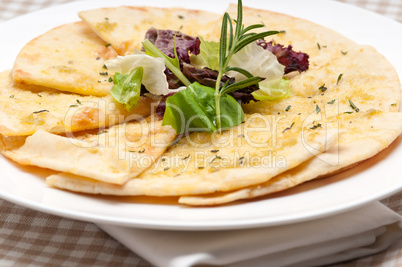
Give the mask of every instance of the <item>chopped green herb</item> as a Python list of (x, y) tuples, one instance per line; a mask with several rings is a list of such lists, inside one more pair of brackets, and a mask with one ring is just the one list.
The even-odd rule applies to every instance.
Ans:
[(98, 83), (101, 83), (100, 79), (99, 81), (98, 79)]
[(326, 103), (329, 104), (335, 104), (333, 103), (337, 100), (334, 99)]
[(351, 107), (357, 112), (359, 112), (359, 108), (357, 108), (355, 104), (350, 100), (348, 100)]
[(16, 96), (14, 95), (10, 95), (9, 98), (14, 98)]
[(294, 126), (295, 122), (292, 122), (291, 126), (290, 124), (290, 127), (285, 128), (282, 133), (283, 133), (288, 130), (289, 130)]
[(107, 67), (105, 63), (103, 66), (104, 69), (107, 69)]
[(104, 76), (108, 75), (108, 72), (101, 72), (98, 74), (102, 75), (106, 75)]
[(107, 17), (105, 17), (104, 20), (109, 20), (109, 18)]
[(245, 157), (240, 157), (239, 159), (239, 163), (241, 166), (244, 162)]
[(319, 87), (319, 89), (321, 92), (325, 92), (327, 90), (327, 86), (326, 88), (324, 83), (323, 85)]
[(49, 112), (49, 110), (38, 110), (40, 111), (35, 111), (32, 113), (36, 114), (45, 112)]
[[(140, 154), (145, 152), (145, 148), (143, 149), (138, 151), (130, 150), (129, 151), (129, 152), (134, 153), (139, 153)], [(164, 159), (161, 160), (164, 161)], [(106, 132), (108, 131), (103, 131)]]
[(80, 105), (82, 105), (81, 101), (78, 99), (76, 99), (76, 102)]
[(111, 44), (109, 43), (104, 46), (107, 47), (111, 46)]
[(337, 84), (338, 84), (343, 75), (344, 74), (340, 74), (337, 79), (336, 85)]
[(186, 159), (190, 158), (190, 154), (189, 154), (185, 157), (181, 159), (184, 160), (188, 160)]
[(113, 82), (113, 78), (111, 77), (109, 77), (108, 82)]
[(316, 113), (318, 114), (321, 110), (317, 104), (316, 107)]
[(70, 105), (70, 107), (78, 107), (78, 105), (72, 104), (74, 105)]
[(290, 104), (285, 110), (286, 112), (290, 110), (291, 106)]
[(322, 128), (322, 126), (319, 122), (317, 125), (315, 125), (309, 129), (313, 129), (313, 130), (318, 128)]
[(346, 111), (348, 112), (344, 112), (344, 114), (352, 114), (354, 112)]
[(98, 135), (109, 132), (106, 130), (101, 131), (103, 132), (99, 132), (94, 135)]
[(37, 93), (38, 97), (42, 97), (43, 96), (38, 93), (38, 95)]
[(100, 60), (100, 57), (97, 57), (96, 60)]
[(180, 19), (184, 19), (184, 16), (180, 15), (178, 15), (179, 20)]
[(397, 103), (393, 103), (393, 104), (390, 105), (392, 106), (397, 106)]
[(217, 149), (215, 150), (211, 150), (210, 152), (212, 153), (216, 153), (220, 151)]
[(344, 55), (347, 55), (348, 52), (346, 51), (342, 51), (341, 49), (341, 53)]
[(166, 171), (169, 170), (169, 167), (165, 168), (162, 170)]
[(319, 43), (317, 41), (317, 46), (320, 51), (321, 49), (321, 47)]
[(214, 162), (216, 159), (223, 159), (219, 156), (215, 156), (211, 161), (210, 163)]

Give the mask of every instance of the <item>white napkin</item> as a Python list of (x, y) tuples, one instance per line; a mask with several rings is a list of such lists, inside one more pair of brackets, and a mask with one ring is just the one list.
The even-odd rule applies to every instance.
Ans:
[(182, 267), (207, 264), (214, 266), (230, 266), (234, 267), (263, 266), (315, 266), (333, 263), (373, 254), (385, 249), (402, 236), (402, 217), (380, 203), (375, 202), (361, 208), (333, 216), (294, 224), (254, 229), (219, 231), (167, 231), (140, 229), (102, 224), (98, 226), (133, 251), (154, 265), (160, 267)]

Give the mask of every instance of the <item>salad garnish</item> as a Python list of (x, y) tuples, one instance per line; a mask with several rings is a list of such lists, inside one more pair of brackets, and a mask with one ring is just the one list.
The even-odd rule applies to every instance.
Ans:
[(146, 34), (146, 38), (142, 43), (145, 54), (136, 50), (133, 55), (123, 56), (106, 62), (107, 69), (116, 73), (111, 81), (114, 85), (110, 93), (116, 101), (123, 104), (127, 110), (131, 110), (138, 102), (140, 95), (149, 94), (158, 96), (160, 101), (155, 113), (163, 119), (163, 125), (171, 125), (178, 134), (194, 131), (218, 132), (240, 124), (244, 121), (244, 113), (241, 105), (254, 101), (270, 101), (285, 98), (291, 96), (290, 82), (284, 75), (293, 71), (301, 72), (308, 69), (308, 54), (293, 51), (291, 45), (285, 47), (272, 41), (267, 42), (263, 39), (268, 36), (285, 33), (285, 31), (273, 31), (253, 32), (253, 30), (265, 27), (265, 24), (254, 24), (246, 27), (243, 23), (243, 12), (242, 1), (238, 0), (237, 15), (236, 20), (232, 20), (229, 14), (225, 13), (223, 17), (219, 42), (207, 41), (201, 36), (193, 37), (178, 31), (150, 28)]

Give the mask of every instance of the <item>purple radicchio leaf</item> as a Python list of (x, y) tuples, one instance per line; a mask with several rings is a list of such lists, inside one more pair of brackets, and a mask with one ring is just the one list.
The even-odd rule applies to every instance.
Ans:
[(197, 55), (200, 53), (200, 41), (198, 37), (193, 37), (180, 32), (181, 31), (164, 30), (152, 28), (146, 32), (145, 39), (147, 39), (166, 55), (174, 59), (174, 45), (176, 45), (176, 49), (178, 58), (180, 62), (190, 63), (190, 59), (189, 52), (192, 54)]
[(301, 52), (296, 52), (292, 50), (292, 46), (285, 47), (280, 44), (273, 45), (273, 41), (267, 42), (261, 39), (257, 41), (258, 45), (268, 50), (274, 54), (277, 58), (279, 63), (285, 66), (285, 71), (284, 69), (285, 74), (295, 71), (302, 72), (308, 70), (309, 66), (309, 55), (305, 53)]
[[(214, 88), (215, 86), (218, 75), (217, 71), (206, 68), (200, 69), (188, 64), (183, 63), (182, 66), (182, 71), (184, 75), (188, 78), (190, 82), (197, 82), (203, 85), (208, 86)], [(251, 93), (259, 89), (256, 85), (254, 85), (236, 91), (228, 94), (237, 100), (241, 104), (246, 104), (252, 101), (257, 101)], [(175, 93), (173, 93), (163, 96), (156, 109), (156, 113), (159, 117), (163, 118), (166, 107), (166, 99)], [(222, 87), (227, 80), (229, 85), (235, 82), (234, 78), (223, 75), (221, 82)], [(172, 83), (168, 79), (175, 78), (174, 74), (171, 78), (169, 75), (167, 76), (169, 85)]]

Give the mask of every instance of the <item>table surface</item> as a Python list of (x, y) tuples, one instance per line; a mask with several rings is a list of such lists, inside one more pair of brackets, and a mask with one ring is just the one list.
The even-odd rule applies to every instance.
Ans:
[[(25, 208), (7, 201), (0, 199), (0, 266), (123, 266), (146, 267), (152, 266), (140, 257), (129, 250), (92, 223), (69, 219), (48, 214)], [(53, 5), (70, 2), (74, 0), (0, 0), (0, 22), (7, 20), (20, 15)], [(402, 266), (402, 239), (385, 251), (375, 255), (333, 266)], [(368, 9), (398, 21), (402, 23), (402, 0), (339, 0), (338, 1)], [(402, 191), (381, 201), (386, 205), (402, 215)]]

